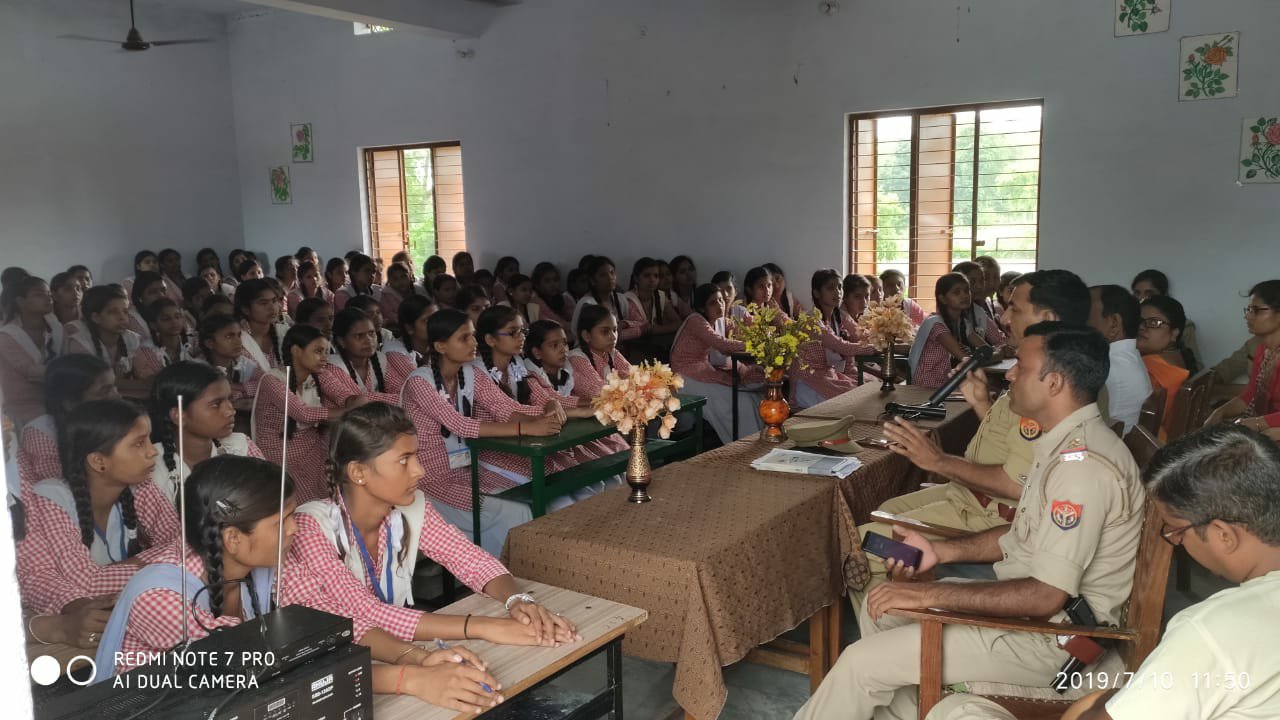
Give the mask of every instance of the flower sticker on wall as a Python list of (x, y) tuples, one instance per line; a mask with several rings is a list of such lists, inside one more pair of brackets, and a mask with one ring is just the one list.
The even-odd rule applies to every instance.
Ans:
[(1181, 38), (1179, 100), (1198, 100), (1236, 97), (1238, 90), (1238, 60), (1240, 32), (1186, 37)]
[(273, 204), (292, 204), (292, 199), (291, 184), (288, 166), (279, 166), (270, 168), (270, 177), (272, 201)]
[(292, 163), (308, 163), (313, 161), (312, 127), (310, 123), (294, 124), (290, 126), (292, 155)]
[(1142, 35), (1168, 31), (1170, 24), (1170, 0), (1116, 0), (1115, 15), (1115, 36), (1119, 37), (1123, 36)]
[(1261, 117), (1255, 120), (1246, 119), (1243, 124), (1239, 178), (1240, 183), (1273, 183), (1280, 182), (1280, 117)]

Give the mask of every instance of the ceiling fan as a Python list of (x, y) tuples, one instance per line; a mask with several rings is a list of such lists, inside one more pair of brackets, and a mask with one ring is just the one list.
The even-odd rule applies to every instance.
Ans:
[(59, 38), (64, 39), (99, 42), (118, 44), (126, 51), (144, 51), (153, 47), (211, 42), (208, 38), (202, 39), (163, 40), (151, 42), (145, 41), (136, 27), (136, 23), (134, 19), (134, 0), (129, 0), (131, 26), (124, 41), (120, 42), (115, 40), (79, 35), (60, 35)]

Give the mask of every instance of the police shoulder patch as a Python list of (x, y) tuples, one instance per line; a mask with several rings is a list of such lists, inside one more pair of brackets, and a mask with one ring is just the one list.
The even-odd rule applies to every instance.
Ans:
[(1083, 506), (1066, 500), (1053, 500), (1051, 508), (1051, 518), (1055, 525), (1064, 531), (1072, 529), (1078, 525), (1082, 517)]
[(1039, 423), (1032, 418), (1022, 417), (1019, 426), (1020, 435), (1026, 440), (1031, 441), (1037, 439), (1041, 434), (1041, 429)]

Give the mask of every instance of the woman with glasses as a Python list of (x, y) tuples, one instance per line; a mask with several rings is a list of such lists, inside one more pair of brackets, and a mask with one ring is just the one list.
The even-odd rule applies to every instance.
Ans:
[(1259, 341), (1253, 356), (1248, 385), (1242, 394), (1225, 404), (1211, 415), (1207, 424), (1229, 421), (1267, 434), (1274, 440), (1280, 440), (1280, 336), (1280, 280), (1269, 280), (1257, 284), (1249, 291), (1249, 304), (1243, 309), (1249, 332)]
[(1166, 429), (1171, 417), (1177, 392), (1190, 375), (1198, 370), (1194, 355), (1182, 345), (1182, 336), (1186, 323), (1185, 313), (1180, 302), (1168, 296), (1154, 295), (1147, 298), (1141, 305), (1141, 318), (1137, 339), (1137, 346), (1152, 383), (1152, 387), (1163, 387), (1167, 393), (1162, 425), (1159, 434), (1162, 443), (1167, 439)]

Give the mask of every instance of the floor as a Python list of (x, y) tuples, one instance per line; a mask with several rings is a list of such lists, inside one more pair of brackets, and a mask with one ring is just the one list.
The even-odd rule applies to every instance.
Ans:
[[(747, 663), (739, 663), (724, 669), (728, 692), (727, 703), (721, 717), (727, 720), (790, 720), (809, 695), (809, 684), (807, 676)], [(675, 666), (631, 657), (623, 657), (624, 714), (627, 720), (664, 720), (683, 717), (671, 695)], [(598, 691), (603, 685), (605, 674), (604, 658), (600, 657), (571, 671), (543, 691), (533, 704), (536, 708), (510, 708), (513, 712), (506, 716), (523, 720), (551, 720), (561, 714), (549, 708), (562, 708), (571, 700)], [(1184, 593), (1174, 589), (1172, 572), (1166, 602), (1166, 618), (1226, 587), (1225, 583), (1192, 562), (1190, 591)], [(845, 611), (844, 640), (846, 644), (855, 641), (858, 635), (854, 613)], [(791, 639), (807, 642), (807, 633), (802, 627), (786, 635)]]

